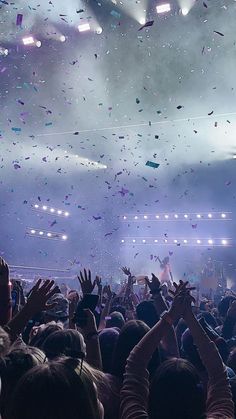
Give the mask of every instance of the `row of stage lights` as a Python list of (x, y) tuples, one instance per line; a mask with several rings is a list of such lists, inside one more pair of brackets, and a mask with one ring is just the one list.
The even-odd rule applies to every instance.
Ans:
[[(103, 30), (102, 26), (95, 25), (95, 29), (91, 26), (89, 22), (85, 22), (78, 25), (78, 31), (81, 33), (89, 31), (93, 31), (98, 35), (102, 34)], [(28, 46), (34, 46), (38, 47), (38, 48), (42, 46), (42, 42), (31, 35), (29, 35), (24, 37), (23, 36), (22, 41), (23, 45)], [(162, 14), (167, 13), (171, 11), (171, 4), (169, 3), (162, 3), (164, 4), (159, 4), (156, 6), (156, 10), (157, 14)], [(7, 48), (1, 47), (0, 48), (0, 56), (5, 56), (5, 57), (9, 54), (9, 50)], [(182, 7), (184, 8), (180, 9), (180, 13), (184, 16), (188, 14), (190, 9), (186, 7)], [(65, 42), (67, 39), (66, 35), (60, 34), (57, 39), (61, 42)], [(139, 22), (141, 25), (145, 25), (147, 21), (145, 17), (139, 18)]]
[(160, 238), (153, 239), (155, 238), (136, 238), (128, 237), (121, 240), (121, 243), (131, 245), (131, 244), (140, 245), (144, 244), (155, 245), (174, 245), (181, 246), (179, 245), (192, 246), (232, 246), (232, 239), (219, 238), (211, 239), (213, 238), (205, 239), (207, 238), (195, 239), (186, 239), (182, 238), (176, 239), (170, 238), (166, 239)]
[(131, 220), (138, 221), (142, 220), (157, 221), (164, 221), (162, 220), (169, 221), (184, 221), (196, 219), (197, 220), (231, 220), (231, 214), (233, 213), (228, 212), (224, 213), (216, 212), (212, 213), (188, 213), (178, 214), (174, 213), (168, 214), (165, 213), (161, 214), (151, 214), (129, 215), (124, 215), (123, 218), (124, 221), (133, 221)]
[(36, 204), (34, 205), (33, 205), (32, 209), (37, 210), (35, 211), (40, 211), (45, 212), (49, 214), (60, 216), (68, 217), (70, 215), (68, 211), (65, 211), (51, 207), (46, 206), (48, 205), (42, 205)]
[(26, 235), (33, 237), (35, 237), (47, 239), (61, 240), (66, 241), (68, 238), (68, 236), (64, 234), (48, 231), (43, 230), (39, 229), (28, 228), (26, 232)]

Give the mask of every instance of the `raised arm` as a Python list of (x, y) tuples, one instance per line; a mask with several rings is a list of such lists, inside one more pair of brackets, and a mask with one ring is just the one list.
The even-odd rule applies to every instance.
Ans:
[(9, 275), (9, 269), (8, 264), (3, 260), (5, 259), (0, 258), (0, 325), (3, 326), (10, 321), (12, 315), (11, 294), (11, 285)]

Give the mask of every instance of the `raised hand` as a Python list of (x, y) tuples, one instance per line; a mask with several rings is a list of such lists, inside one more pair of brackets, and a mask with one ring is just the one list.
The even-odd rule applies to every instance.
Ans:
[(9, 268), (7, 263), (4, 259), (0, 257), (0, 284), (4, 285), (8, 285), (9, 283)]
[(48, 280), (44, 281), (44, 282), (40, 279), (32, 289), (29, 296), (25, 307), (30, 313), (32, 315), (36, 314), (41, 311), (53, 308), (57, 303), (48, 304), (47, 302), (52, 296), (58, 292), (58, 288), (55, 284), (53, 280)]
[(194, 297), (191, 296), (190, 292), (196, 288), (192, 287), (188, 287), (188, 281), (184, 282), (180, 280), (179, 284), (174, 283), (175, 291), (169, 291), (174, 297), (172, 305), (169, 312), (171, 316), (174, 321), (178, 320), (181, 317), (185, 318), (191, 314), (192, 316), (192, 310), (191, 306), (192, 302), (196, 302), (195, 301)]
[(126, 276), (131, 276), (131, 273), (130, 268), (124, 267), (121, 268), (123, 272)]
[(152, 273), (152, 280), (150, 281), (148, 277), (145, 277), (146, 284), (147, 284), (149, 288), (152, 295), (159, 293), (161, 289), (161, 284), (158, 278)]
[(87, 272), (85, 268), (83, 274), (81, 270), (80, 273), (80, 275), (78, 277), (79, 283), (80, 281), (81, 288), (83, 295), (87, 294), (91, 294), (93, 292), (96, 282), (96, 280), (95, 279), (92, 283), (91, 276), (91, 272), (89, 269)]
[(111, 290), (110, 285), (105, 285), (103, 289), (103, 294), (106, 294), (108, 297), (108, 299), (111, 299), (113, 295), (113, 294)]
[(98, 294), (101, 295), (102, 293), (102, 280), (100, 276), (99, 278), (98, 274), (95, 278), (95, 283), (97, 286), (98, 290)]

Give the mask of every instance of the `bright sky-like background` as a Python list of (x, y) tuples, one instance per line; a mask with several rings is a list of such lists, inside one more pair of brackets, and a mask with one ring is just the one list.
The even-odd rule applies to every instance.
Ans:
[[(171, 1), (172, 12), (157, 16), (155, 9), (157, 2), (145, 0), (67, 1), (18, 1), (0, 1), (0, 47), (9, 49), (8, 57), (0, 56), (0, 149), (1, 153), (0, 252), (12, 264), (64, 268), (72, 266), (73, 273), (81, 266), (87, 266), (106, 277), (117, 276), (120, 265), (130, 265), (136, 272), (149, 273), (156, 268), (150, 260), (150, 254), (164, 255), (173, 250), (173, 266), (181, 273), (178, 254), (185, 260), (212, 255), (232, 263), (234, 250), (223, 249), (219, 255), (207, 250), (189, 250), (130, 246), (121, 246), (122, 236), (145, 234), (192, 235), (192, 223), (170, 225), (128, 226), (120, 222), (119, 215), (147, 212), (235, 211), (236, 201), (236, 141), (235, 137), (236, 119), (236, 2), (219, 0), (194, 1), (190, 0)], [(56, 231), (69, 235), (66, 242), (30, 238), (25, 235), (27, 227)], [(205, 223), (202, 234), (236, 238), (235, 222), (223, 225)], [(64, 219), (32, 211), (31, 205), (44, 204), (70, 212), (70, 218)], [(41, 48), (22, 45), (22, 37), (32, 35), (43, 43)], [(77, 24), (90, 22), (92, 31), (84, 33), (78, 33)], [(153, 26), (139, 31), (141, 18), (154, 21)], [(145, 166), (147, 160), (159, 163), (160, 167), (155, 169)], [(17, 13), (23, 13), (22, 28), (16, 26)], [(190, 9), (187, 16), (181, 16), (180, 7)], [(97, 167), (83, 159), (100, 163)], [(102, 34), (95, 33), (99, 26), (103, 28)], [(66, 42), (60, 42), (60, 35), (66, 36)], [(21, 128), (17, 133), (12, 128)]]

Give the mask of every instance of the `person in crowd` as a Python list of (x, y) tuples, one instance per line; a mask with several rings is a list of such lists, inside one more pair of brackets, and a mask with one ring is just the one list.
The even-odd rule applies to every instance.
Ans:
[[(192, 305), (191, 289), (186, 282), (174, 283), (169, 291), (153, 273), (151, 279), (146, 277), (145, 293), (134, 292), (135, 277), (128, 268), (121, 268), (127, 278), (120, 287), (106, 284), (103, 288), (101, 278), (97, 276), (92, 280), (91, 272), (85, 270), (79, 274), (79, 289), (63, 296), (53, 280), (40, 280), (35, 283), (17, 311), (11, 311), (11, 284), (8, 264), (0, 259), (0, 347), (0, 404), (2, 419), (120, 419), (203, 419), (234, 419), (235, 375), (228, 365), (234, 367), (236, 304), (234, 299), (223, 298), (218, 312), (216, 305), (212, 304), (207, 313)], [(96, 294), (97, 308), (85, 306), (94, 299), (87, 294)], [(75, 311), (83, 306), (83, 315), (75, 316)], [(181, 342), (184, 350), (180, 359)]]

